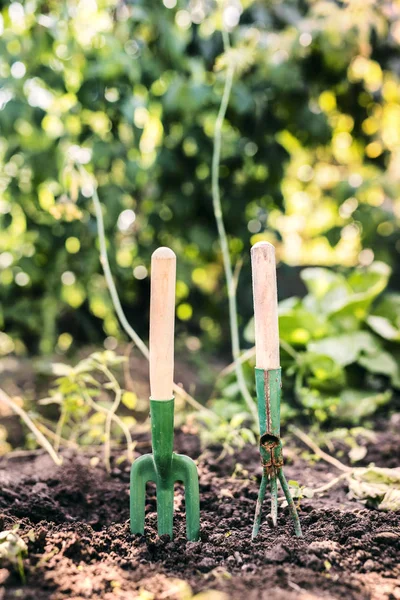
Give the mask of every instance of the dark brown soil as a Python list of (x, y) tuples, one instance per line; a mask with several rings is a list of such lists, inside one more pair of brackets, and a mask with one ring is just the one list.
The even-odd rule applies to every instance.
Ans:
[[(176, 488), (176, 533), (174, 541), (157, 537), (154, 488), (149, 490), (146, 537), (131, 536), (129, 529), (129, 464), (115, 462), (111, 476), (107, 475), (96, 455), (64, 453), (64, 466), (56, 468), (46, 454), (12, 455), (0, 461), (0, 531), (19, 524), (19, 535), (28, 543), (28, 557), (24, 560), (25, 586), (16, 572), (6, 561), (0, 567), (0, 599), (47, 600), (107, 600), (140, 598), (144, 600), (186, 600), (203, 591), (202, 599), (288, 600), (297, 599), (400, 600), (400, 545), (399, 514), (379, 512), (347, 498), (345, 484), (341, 483), (325, 494), (301, 502), (300, 515), (305, 538), (295, 539), (287, 509), (280, 509), (279, 526), (274, 531), (265, 520), (259, 538), (251, 543), (251, 529), (260, 474), (259, 456), (256, 448), (248, 447), (236, 454), (223, 456), (219, 447), (205, 452), (199, 462), (201, 493), (201, 542), (187, 542), (184, 533), (184, 502), (181, 486)], [(339, 474), (323, 461), (312, 465), (300, 456), (304, 450), (289, 443), (286, 447), (286, 475), (304, 485), (317, 488)], [(379, 433), (377, 442), (371, 445), (365, 461), (372, 457), (378, 466), (388, 466), (398, 452), (398, 436), (393, 426), (391, 431)], [(196, 436), (177, 433), (176, 448), (196, 459), (201, 451)], [(220, 590), (220, 595), (211, 595), (209, 590)]]

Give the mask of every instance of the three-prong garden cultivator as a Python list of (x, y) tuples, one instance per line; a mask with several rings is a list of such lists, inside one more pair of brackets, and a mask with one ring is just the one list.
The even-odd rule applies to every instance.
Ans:
[(262, 506), (265, 496), (268, 482), (271, 492), (271, 514), (273, 526), (277, 525), (278, 503), (278, 479), (281, 485), (286, 498), (294, 525), (296, 535), (300, 537), (302, 533), (299, 518), (283, 470), (283, 456), (280, 430), (281, 371), (279, 353), (279, 341), (275, 249), (269, 242), (261, 242), (254, 245), (251, 250), (253, 285), (256, 353), (256, 364), (255, 373), (260, 433), (260, 452), (263, 471), (256, 509), (252, 535), (253, 540), (258, 534), (261, 522)]

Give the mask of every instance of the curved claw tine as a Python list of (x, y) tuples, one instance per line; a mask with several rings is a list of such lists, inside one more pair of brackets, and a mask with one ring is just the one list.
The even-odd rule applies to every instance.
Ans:
[(263, 473), (261, 482), (257, 501), (255, 514), (253, 527), (252, 534), (252, 541), (257, 536), (260, 528), (261, 520), (262, 504), (265, 496), (267, 483), (267, 476)]
[(144, 534), (145, 516), (145, 507), (146, 485), (147, 481), (156, 481), (156, 475), (153, 456), (148, 454), (134, 460), (132, 464), (130, 478), (130, 525), (132, 534)]
[(185, 489), (186, 526), (187, 538), (190, 541), (198, 541), (200, 534), (200, 510), (199, 487), (198, 473), (196, 465), (192, 459), (186, 456), (174, 454), (173, 459), (173, 464), (172, 471), (174, 479), (183, 482)]
[(271, 514), (273, 527), (277, 527), (278, 507), (278, 493), (277, 478), (275, 470), (270, 476), (271, 490)]
[(278, 476), (287, 501), (289, 509), (294, 525), (295, 533), (297, 537), (302, 537), (302, 532), (300, 522), (296, 508), (288, 485), (284, 473), (281, 467), (278, 472)]

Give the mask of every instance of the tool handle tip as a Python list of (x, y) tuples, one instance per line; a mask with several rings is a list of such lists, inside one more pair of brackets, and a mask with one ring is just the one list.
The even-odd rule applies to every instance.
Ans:
[(176, 259), (176, 256), (172, 249), (171, 249), (167, 247), (159, 247), (153, 252), (152, 256), (152, 260), (167, 259)]
[(259, 249), (263, 249), (273, 253), (274, 255), (275, 253), (275, 247), (270, 242), (266, 241), (259, 241), (252, 246), (251, 250), (254, 251), (259, 251)]

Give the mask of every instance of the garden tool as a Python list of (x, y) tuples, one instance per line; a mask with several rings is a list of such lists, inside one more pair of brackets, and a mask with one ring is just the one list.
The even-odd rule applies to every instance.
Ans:
[(260, 431), (260, 453), (263, 470), (261, 483), (256, 508), (252, 536), (252, 540), (257, 536), (261, 522), (262, 506), (268, 482), (271, 490), (271, 514), (273, 527), (277, 525), (278, 501), (278, 479), (282, 487), (294, 525), (295, 532), (298, 537), (302, 536), (301, 526), (295, 505), (283, 471), (283, 457), (280, 428), (281, 373), (279, 351), (279, 338), (275, 250), (272, 244), (265, 242), (258, 242), (251, 248), (255, 333), (256, 359), (255, 377)]
[(172, 250), (162, 246), (153, 253), (151, 264), (150, 335), (150, 408), (152, 443), (152, 454), (145, 455), (135, 460), (132, 466), (130, 484), (130, 513), (132, 533), (144, 534), (146, 483), (152, 480), (156, 485), (158, 534), (173, 537), (174, 485), (177, 480), (185, 485), (186, 528), (188, 540), (195, 541), (199, 536), (199, 485), (196, 465), (190, 457), (173, 453), (174, 419), (174, 398), (172, 394), (174, 361), (174, 331), (176, 268), (176, 256)]

